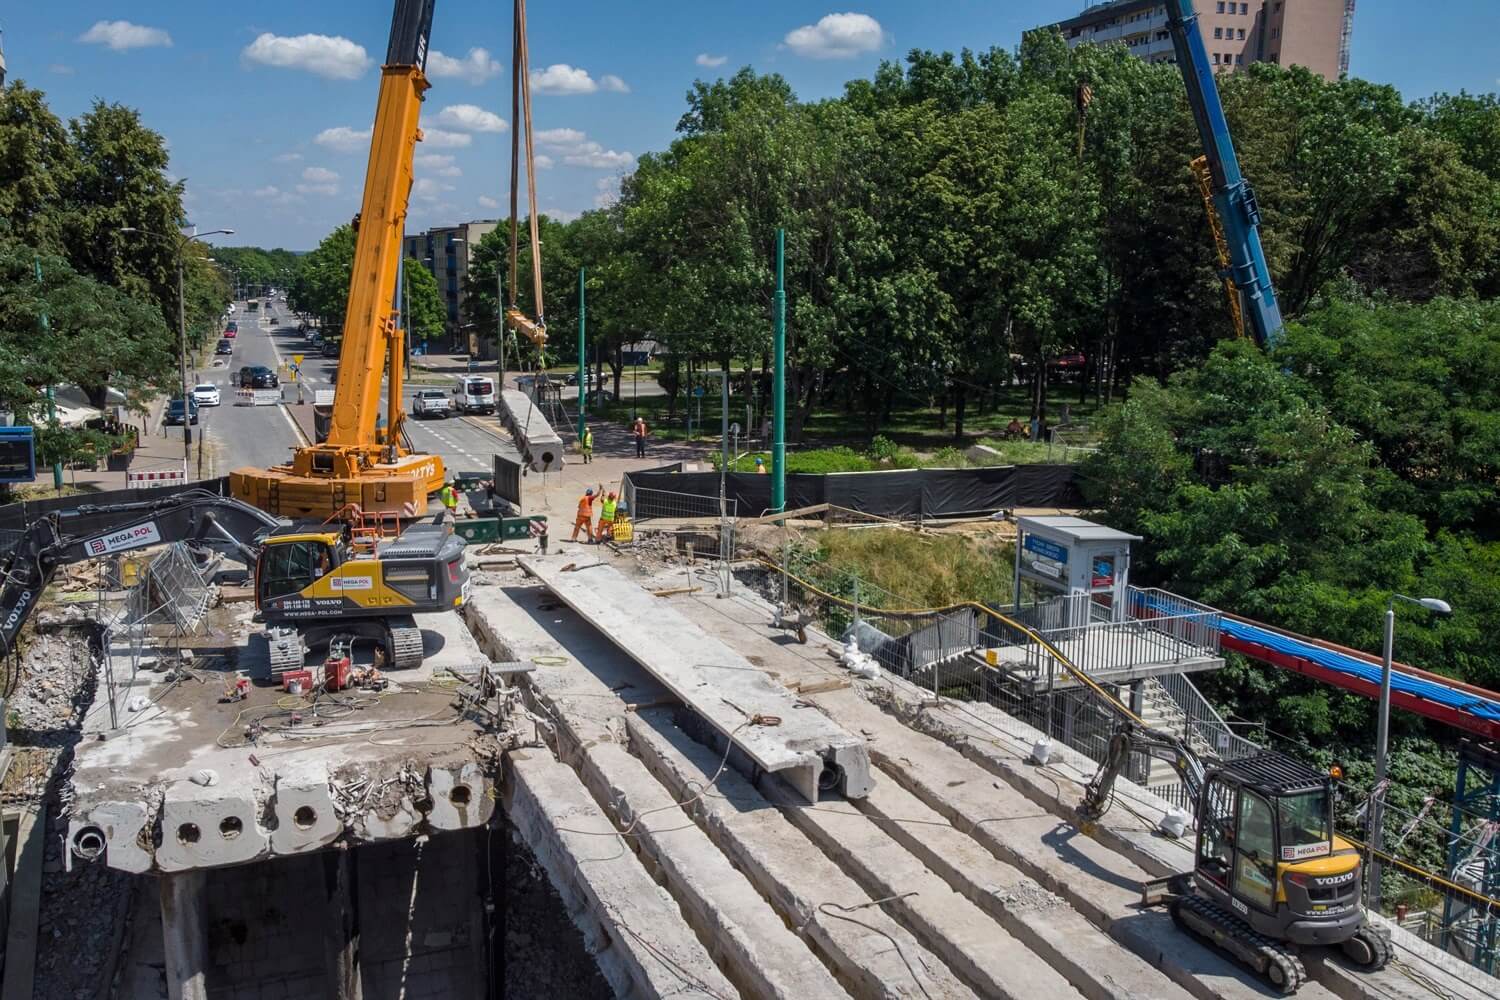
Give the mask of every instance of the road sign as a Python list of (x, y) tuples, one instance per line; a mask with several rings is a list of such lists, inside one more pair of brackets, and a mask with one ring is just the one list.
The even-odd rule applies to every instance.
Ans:
[(693, 397), (702, 398), (705, 394), (705, 390), (703, 386), (698, 386), (693, 389)]
[(304, 354), (293, 354), (293, 365), (300, 366), (304, 359)]

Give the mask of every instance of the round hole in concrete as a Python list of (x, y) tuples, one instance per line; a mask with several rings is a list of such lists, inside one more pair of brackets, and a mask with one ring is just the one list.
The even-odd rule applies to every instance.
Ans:
[(550, 466), (554, 460), (554, 454), (549, 452), (544, 452), (542, 456), (543, 464)]
[(79, 829), (74, 836), (72, 843), (73, 854), (82, 860), (89, 861), (97, 860), (104, 852), (106, 847), (106, 840), (102, 830), (96, 826), (90, 826)]
[(180, 843), (185, 844), (195, 844), (200, 840), (201, 832), (198, 826), (192, 822), (188, 822), (180, 825), (177, 832), (177, 836)]
[(239, 817), (233, 816), (228, 816), (223, 819), (219, 825), (220, 832), (224, 839), (233, 839), (240, 835), (243, 829), (243, 824)]
[(840, 770), (836, 766), (825, 765), (818, 775), (818, 786), (820, 791), (828, 792), (836, 789), (842, 777)]
[(453, 804), (461, 807), (469, 804), (471, 800), (471, 791), (468, 785), (459, 784), (453, 787), (449, 793), (450, 800)]
[(305, 805), (296, 809), (293, 816), (294, 823), (299, 829), (306, 830), (311, 828), (317, 822), (317, 812), (310, 806)]

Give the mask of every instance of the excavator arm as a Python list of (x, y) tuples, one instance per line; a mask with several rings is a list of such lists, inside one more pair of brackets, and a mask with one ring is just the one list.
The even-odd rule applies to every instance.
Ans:
[(82, 505), (63, 512), (47, 514), (30, 523), (0, 563), (0, 656), (8, 652), (59, 567), (144, 547), (173, 542), (192, 542), (228, 545), (254, 566), (263, 538), (283, 522), (250, 505), (206, 491), (190, 491), (163, 500), (111, 505)]
[(1130, 720), (1122, 720), (1117, 725), (1099, 769), (1086, 787), (1083, 798), (1076, 810), (1080, 828), (1087, 831), (1107, 812), (1113, 801), (1114, 787), (1132, 752), (1140, 752), (1171, 764), (1187, 791), (1191, 802), (1198, 802), (1205, 783), (1206, 773), (1202, 760), (1181, 739)]

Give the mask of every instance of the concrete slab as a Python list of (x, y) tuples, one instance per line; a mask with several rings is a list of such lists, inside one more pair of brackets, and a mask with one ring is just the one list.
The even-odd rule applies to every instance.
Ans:
[[(131, 872), (190, 870), (321, 849), (344, 836), (357, 843), (483, 826), (495, 808), (493, 762), (501, 747), (487, 722), (462, 712), (448, 670), (466, 667), (484, 658), (459, 614), (439, 614), (420, 617), (427, 657), (421, 668), (390, 673), (391, 687), (377, 694), (356, 691), (314, 700), (291, 698), (267, 680), (253, 681), (248, 700), (223, 702), (222, 689), (237, 673), (268, 678), (265, 646), (245, 604), (213, 608), (205, 635), (187, 638), (192, 670), (170, 681), (164, 673), (140, 669), (133, 688), (122, 676), (118, 688), (145, 695), (148, 705), (137, 713), (117, 705), (114, 729), (106, 697), (97, 700), (85, 720), (85, 736), (76, 749), (69, 844), (105, 840), (104, 863)], [(177, 640), (157, 640), (163, 649), (148, 649), (147, 661), (176, 664), (182, 659), (164, 648)]]
[(595, 800), (627, 834), (625, 842), (640, 855), (681, 906), (694, 930), (729, 978), (744, 994), (775, 1000), (847, 997), (827, 968), (699, 828), (684, 821), (676, 800), (621, 743), (628, 704), (655, 699), (656, 682), (634, 661), (568, 609), (555, 609), (550, 592), (533, 582), (520, 586), (490, 587), (476, 593), (467, 615), (478, 633), (499, 644), (485, 648), (492, 657), (545, 663), (528, 677), (537, 713), (556, 723), (555, 750), (577, 771)]
[(820, 784), (836, 783), (846, 797), (857, 798), (867, 793), (871, 774), (863, 741), (797, 698), (734, 649), (708, 635), (673, 607), (667, 598), (656, 597), (608, 565), (581, 564), (586, 568), (566, 569), (581, 562), (582, 557), (522, 556), (518, 564), (542, 581), (556, 596), (631, 656), (710, 725), (744, 752), (764, 771), (780, 774), (810, 802), (818, 801)]
[(635, 856), (624, 847), (610, 820), (601, 812), (570, 767), (553, 759), (548, 751), (516, 751), (506, 757), (505, 803), (507, 812), (558, 890), (612, 988), (621, 997), (701, 997), (716, 1000), (739, 996), (690, 929), (669, 894), (652, 880)]
[(647, 709), (626, 718), (632, 748), (714, 842), (775, 906), (781, 917), (811, 941), (853, 995), (886, 1000), (905, 998), (972, 997), (976, 994), (896, 921), (734, 770), (719, 771), (722, 756), (695, 742), (676, 726), (669, 709)]
[(533, 471), (548, 472), (560, 470), (564, 464), (565, 451), (562, 440), (525, 393), (514, 389), (500, 389), (500, 408), (498, 414), (501, 423), (510, 434), (523, 458)]

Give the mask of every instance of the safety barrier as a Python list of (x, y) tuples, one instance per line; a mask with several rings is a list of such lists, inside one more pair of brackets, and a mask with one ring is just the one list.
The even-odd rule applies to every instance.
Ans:
[(236, 405), (252, 406), (275, 405), (280, 403), (283, 399), (281, 390), (277, 388), (273, 389), (256, 389), (243, 388), (236, 390)]
[(148, 488), (179, 487), (187, 483), (186, 464), (174, 469), (138, 470), (127, 470), (126, 477), (127, 488)]

